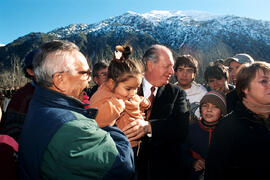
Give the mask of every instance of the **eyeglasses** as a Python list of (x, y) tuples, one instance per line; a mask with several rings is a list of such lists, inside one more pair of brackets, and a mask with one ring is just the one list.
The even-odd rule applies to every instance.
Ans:
[[(89, 69), (86, 71), (78, 71), (75, 73), (82, 75), (85, 79), (89, 79), (91, 77), (92, 73), (93, 72)], [(57, 73), (72, 73), (69, 71), (63, 71), (61, 72), (57, 72), (52, 75), (52, 77)]]
[(92, 73), (93, 72), (89, 69), (86, 71), (80, 71), (76, 72), (79, 74), (86, 75), (89, 77), (91, 77)]

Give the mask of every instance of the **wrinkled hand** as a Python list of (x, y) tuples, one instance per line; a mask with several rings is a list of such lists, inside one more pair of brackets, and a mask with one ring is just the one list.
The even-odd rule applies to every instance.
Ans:
[(142, 119), (136, 119), (132, 118), (132, 121), (127, 125), (123, 128), (123, 130), (124, 134), (128, 137), (129, 141), (137, 140), (138, 139), (145, 135), (145, 134), (150, 133), (152, 132), (151, 125), (149, 121), (146, 121)]
[(205, 160), (204, 160), (198, 159), (200, 160), (195, 161), (193, 166), (195, 170), (196, 171), (200, 171), (204, 169), (205, 169)]

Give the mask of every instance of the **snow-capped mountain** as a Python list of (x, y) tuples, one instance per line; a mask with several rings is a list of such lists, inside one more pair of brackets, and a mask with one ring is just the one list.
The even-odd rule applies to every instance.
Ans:
[(130, 31), (141, 32), (149, 34), (159, 41), (159, 42), (167, 45), (171, 45), (172, 48), (179, 48), (189, 41), (196, 43), (207, 40), (211, 41), (212, 37), (218, 37), (223, 36), (229, 38), (230, 34), (238, 34), (250, 37), (255, 40), (263, 40), (266, 44), (270, 45), (270, 22), (250, 19), (234, 16), (228, 16), (214, 15), (206, 12), (194, 11), (159, 11), (155, 10), (148, 13), (141, 14), (133, 12), (128, 12), (120, 16), (109, 18), (99, 23), (87, 25), (88, 24), (73, 24), (66, 27), (57, 29), (48, 33), (55, 35), (60, 38), (67, 38), (68, 36), (80, 33), (95, 33), (96, 35), (103, 34), (119, 29), (123, 29), (126, 31)]
[(105, 28), (116, 24), (133, 27), (143, 31), (149, 29), (145, 28), (146, 24), (156, 27), (163, 23), (161, 22), (172, 21), (170, 18), (175, 18), (183, 22), (190, 22), (191, 20), (200, 21), (204, 21), (211, 20), (216, 17), (219, 17), (209, 13), (197, 11), (162, 11), (154, 10), (150, 12), (142, 14), (130, 11), (120, 16), (110, 18), (103, 21), (99, 23), (87, 25), (88, 24), (73, 24), (66, 27), (60, 28), (49, 32), (50, 34), (54, 34), (60, 37), (65, 37), (71, 34), (82, 33), (89, 33), (97, 31), (103, 29), (110, 30)]
[[(208, 62), (218, 59), (224, 59), (237, 53), (248, 53), (256, 59), (261, 60), (270, 61), (270, 21), (264, 21), (230, 15), (217, 15), (206, 12), (196, 11), (162, 11), (154, 10), (150, 12), (141, 14), (134, 12), (128, 12), (124, 14), (106, 19), (98, 23), (92, 24), (73, 24), (53, 30), (47, 33), (31, 33), (23, 37), (19, 38), (12, 43), (0, 48), (0, 59), (9, 61), (18, 56), (21, 60), (32, 49), (39, 46), (42, 43), (51, 39), (64, 39), (75, 42), (93, 63), (102, 59), (111, 59), (115, 45), (122, 44), (127, 42), (133, 46), (134, 52), (133, 54), (135, 58), (140, 58), (145, 50), (151, 45), (155, 43), (163, 44), (169, 47), (177, 54), (191, 54), (199, 60), (200, 66), (203, 70), (208, 64)], [(21, 52), (17, 51), (21, 48)]]
[[(252, 46), (256, 46), (260, 51), (270, 46), (270, 22), (266, 21), (257, 20), (229, 15), (216, 15), (205, 12), (195, 11), (161, 11), (155, 10), (148, 13), (141, 14), (134, 12), (128, 12), (122, 15), (110, 18), (95, 24), (74, 24), (51, 31), (49, 34), (54, 35), (60, 38), (68, 38), (80, 33), (90, 34), (96, 37), (112, 33), (116, 36), (122, 37), (125, 32), (130, 32), (143, 35), (144, 34), (149, 36), (156, 40), (157, 42), (168, 46), (178, 52), (189, 53), (194, 53), (194, 51), (198, 51), (216, 53), (216, 57), (222, 58), (238, 52), (246, 52), (252, 54), (257, 57), (256, 53), (252, 53)], [(270, 58), (269, 54), (267, 57), (258, 56), (258, 58)]]

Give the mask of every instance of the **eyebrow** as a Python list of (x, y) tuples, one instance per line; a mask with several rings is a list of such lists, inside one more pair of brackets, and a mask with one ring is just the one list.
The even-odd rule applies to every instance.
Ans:
[(76, 71), (80, 74), (86, 74), (87, 73), (90, 77), (92, 73), (91, 69), (87, 69), (89, 70), (81, 71)]
[(260, 78), (264, 78), (269, 79), (270, 74), (269, 76), (264, 75), (262, 76), (257, 77)]
[(137, 89), (139, 86), (138, 87), (134, 87), (127, 85), (124, 87), (132, 89), (133, 88)]
[(193, 71), (193, 68), (191, 67), (186, 67), (188, 68), (184, 67), (179, 67), (176, 69), (192, 69)]

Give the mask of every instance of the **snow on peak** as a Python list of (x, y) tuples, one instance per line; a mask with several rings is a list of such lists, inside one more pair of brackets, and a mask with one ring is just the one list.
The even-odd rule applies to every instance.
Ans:
[(171, 11), (159, 10), (153, 10), (147, 13), (139, 14), (143, 17), (147, 19), (149, 19), (153, 21), (161, 21), (176, 15), (177, 14), (172, 13)]
[[(201, 37), (211, 34), (216, 37), (218, 34), (228, 32), (227, 34), (234, 33), (239, 34), (239, 33), (248, 35), (255, 39), (267, 39), (267, 44), (270, 44), (269, 32), (264, 29), (269, 29), (270, 25), (269, 22), (261, 22), (234, 16), (222, 15), (218, 15), (207, 12), (193, 10), (183, 11), (177, 10), (173, 11), (161, 10), (153, 10), (146, 13), (138, 13), (130, 11), (122, 15), (112, 17), (95, 24), (72, 24), (68, 26), (54, 30), (48, 33), (61, 38), (80, 33), (84, 33), (104, 34), (108, 32), (112, 32), (125, 31), (123, 32), (133, 31), (147, 33), (154, 37), (157, 37), (157, 40), (169, 44), (165, 41), (171, 42), (175, 41), (175, 46), (180, 41), (184, 39), (190, 38), (191, 34), (202, 34), (196, 39), (199, 41)], [(183, 37), (182, 39), (178, 37)]]
[(220, 15), (215, 14), (207, 12), (194, 10), (189, 10), (187, 11), (183, 11), (183, 14), (186, 16), (188, 16), (197, 21), (206, 21), (214, 19), (220, 16)]
[(219, 16), (208, 12), (199, 11), (195, 10), (182, 11), (178, 10), (176, 11), (158, 10), (153, 10), (149, 12), (141, 14), (141, 16), (145, 18), (150, 19), (157, 21), (159, 21), (167, 19), (171, 17), (176, 17), (174, 16), (183, 17), (188, 17), (196, 21), (205, 21), (213, 19)]

